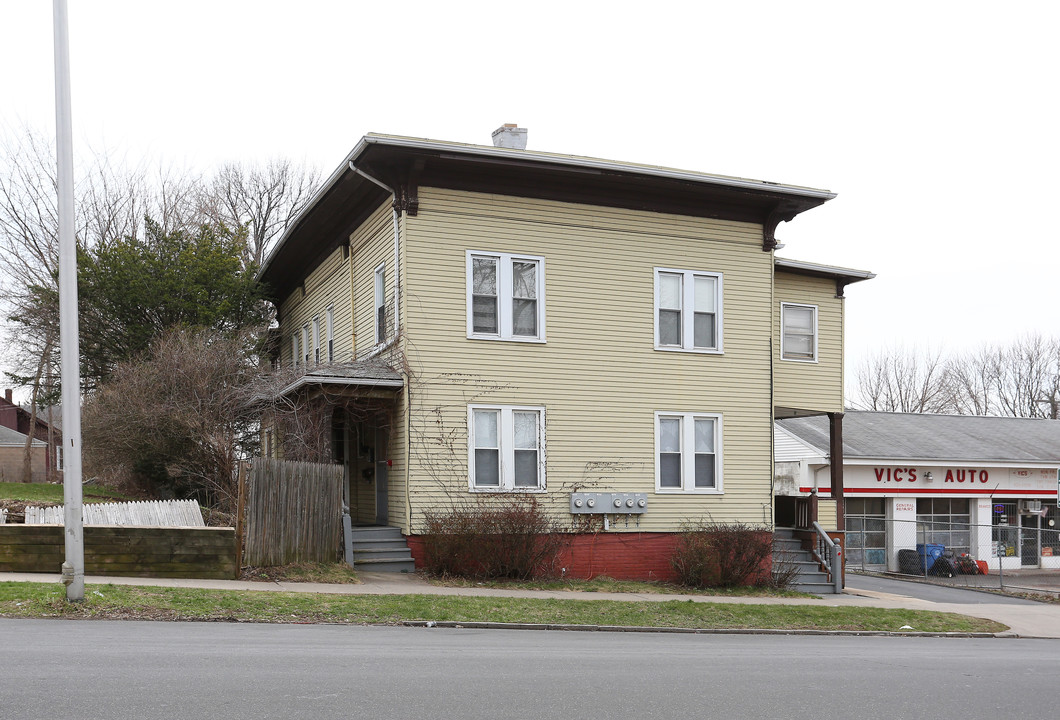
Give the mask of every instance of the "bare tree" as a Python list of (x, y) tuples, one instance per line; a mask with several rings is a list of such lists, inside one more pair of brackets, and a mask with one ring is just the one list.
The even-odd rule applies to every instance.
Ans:
[(897, 347), (890, 350), (880, 352), (866, 359), (855, 371), (855, 392), (850, 404), (859, 409), (879, 411), (922, 413), (945, 413), (951, 411), (952, 403), (948, 368), (940, 351)]
[(247, 227), (247, 245), (244, 260), (246, 266), (259, 268), (270, 246), (289, 226), (308, 202), (319, 183), (319, 175), (316, 171), (283, 159), (273, 159), (262, 167), (246, 166), (232, 162), (221, 167), (211, 179), (200, 188), (200, 205), (202, 212), (214, 222), (224, 224), (233, 229)]
[[(147, 217), (166, 234), (223, 223), (233, 231), (247, 230), (247, 245), (243, 253), (244, 268), (259, 265), (270, 242), (284, 230), (308, 200), (318, 181), (318, 174), (285, 160), (272, 160), (265, 168), (228, 164), (210, 178), (144, 162), (129, 166), (112, 160), (113, 152), (93, 153), (79, 164), (75, 194), (77, 243), (82, 250), (105, 246), (123, 239), (144, 237)], [(0, 133), (0, 267), (0, 317), (13, 322), (0, 339), (1, 359), (16, 380), (29, 386), (47, 346), (54, 343), (58, 320), (57, 310), (41, 306), (41, 297), (55, 296), (58, 266), (56, 166), (53, 142), (41, 133), (25, 128)], [(58, 363), (58, 353), (52, 353), (47, 362)]]
[(898, 349), (880, 352), (863, 363), (856, 371), (852, 405), (860, 409), (908, 412), (920, 412), (1060, 419), (1060, 338), (1032, 334), (1005, 345), (986, 344), (974, 351), (946, 358), (936, 351)]

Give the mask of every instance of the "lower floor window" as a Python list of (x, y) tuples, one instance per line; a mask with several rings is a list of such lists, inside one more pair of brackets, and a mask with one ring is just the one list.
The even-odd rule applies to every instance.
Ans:
[(544, 408), (517, 406), (485, 406), (475, 405), (469, 407), (469, 454), (470, 486), (472, 490), (530, 490), (545, 489), (544, 460)]
[(716, 414), (692, 413), (668, 413), (656, 412), (656, 492), (697, 492), (718, 493), (722, 492), (720, 443), (721, 433), (721, 416)]

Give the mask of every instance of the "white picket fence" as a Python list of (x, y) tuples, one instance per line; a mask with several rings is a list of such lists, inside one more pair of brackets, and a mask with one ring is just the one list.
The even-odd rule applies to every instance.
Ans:
[[(198, 503), (193, 500), (171, 500), (167, 501), (147, 501), (116, 503), (101, 503), (83, 504), (82, 509), (82, 520), (84, 525), (103, 525), (137, 527), (205, 527), (205, 523)], [(64, 524), (64, 506), (40, 507), (26, 506), (25, 511), (25, 524)]]

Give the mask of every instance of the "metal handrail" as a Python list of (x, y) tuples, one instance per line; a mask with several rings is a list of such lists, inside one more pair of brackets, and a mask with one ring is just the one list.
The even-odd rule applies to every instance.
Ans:
[(812, 522), (812, 528), (816, 534), (816, 542), (811, 552), (815, 560), (822, 565), (831, 576), (836, 594), (842, 593), (843, 589), (842, 568), (842, 549), (839, 543), (834, 542), (818, 522)]

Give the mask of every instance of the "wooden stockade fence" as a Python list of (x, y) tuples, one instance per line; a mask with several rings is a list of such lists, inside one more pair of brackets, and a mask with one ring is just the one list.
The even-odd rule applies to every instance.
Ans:
[[(142, 527), (206, 527), (198, 502), (191, 500), (171, 500), (169, 501), (145, 501), (118, 503), (101, 503), (83, 504), (82, 509), (83, 525), (133, 526)], [(25, 511), (25, 524), (65, 524), (64, 507), (60, 506), (36, 507), (26, 506)]]
[(242, 564), (256, 567), (282, 565), (297, 562), (336, 562), (340, 556), (343, 467), (339, 465), (284, 461), (265, 458), (255, 458), (245, 478), (245, 543)]

